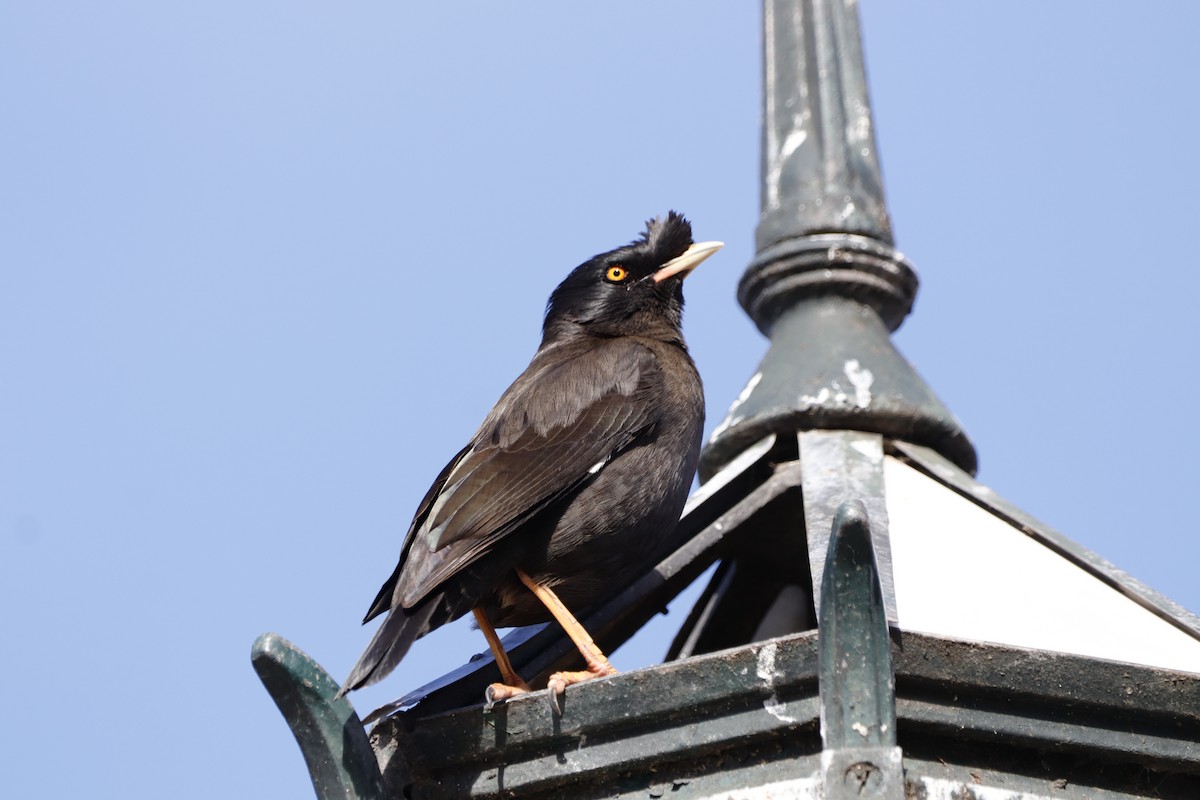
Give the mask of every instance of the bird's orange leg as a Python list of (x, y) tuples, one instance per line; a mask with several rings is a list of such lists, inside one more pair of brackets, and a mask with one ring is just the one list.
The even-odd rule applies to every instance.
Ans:
[(495, 630), (483, 609), (475, 606), (473, 613), (477, 622), (487, 641), (501, 674), (502, 682), (491, 684), (485, 693), (489, 706), (496, 701), (508, 699), (529, 692), (530, 688), (515, 671), (503, 647)]
[(523, 584), (544, 604), (578, 649), (587, 666), (587, 671), (559, 672), (551, 675), (548, 682), (552, 706), (558, 711), (558, 695), (562, 694), (567, 686), (597, 677), (618, 674), (587, 632), (551, 589), (538, 584), (524, 571), (517, 569), (516, 574)]

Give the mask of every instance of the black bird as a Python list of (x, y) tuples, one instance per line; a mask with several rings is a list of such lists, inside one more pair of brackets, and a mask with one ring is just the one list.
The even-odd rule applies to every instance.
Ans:
[(651, 565), (679, 518), (697, 465), (704, 413), (701, 382), (681, 332), (683, 277), (723, 245), (719, 242), (693, 243), (690, 222), (672, 211), (665, 219), (651, 219), (639, 240), (594, 257), (574, 269), (548, 299), (541, 344), (528, 367), (504, 393), (469, 442), (443, 469), (416, 510), (394, 572), (382, 587), (363, 621), (389, 613), (342, 687), (342, 693), (374, 683), (394, 669), (418, 637), (471, 611), (488, 640), (504, 681), (489, 688), (489, 702), (530, 690), (512, 667), (492, 627), (519, 626), (557, 619), (578, 647), (588, 667), (587, 672), (558, 673), (550, 678), (551, 701), (571, 683), (616, 672), (567, 608), (585, 610), (630, 583)]

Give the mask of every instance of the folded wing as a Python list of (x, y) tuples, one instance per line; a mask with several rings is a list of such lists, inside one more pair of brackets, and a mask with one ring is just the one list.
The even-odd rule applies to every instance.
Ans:
[(427, 496), (410, 529), (387, 605), (414, 608), (442, 583), (484, 557), (502, 540), (556, 501), (577, 490), (615, 456), (653, 434), (660, 414), (663, 379), (652, 351), (627, 340), (614, 340), (590, 347), (588, 359), (577, 359), (562, 348), (540, 353), (498, 402), (470, 443), (448, 466)]

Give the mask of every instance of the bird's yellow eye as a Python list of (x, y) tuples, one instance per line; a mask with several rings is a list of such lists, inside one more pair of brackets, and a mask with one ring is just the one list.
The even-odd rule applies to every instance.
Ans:
[(625, 280), (627, 276), (627, 271), (621, 266), (614, 265), (614, 266), (609, 267), (606, 273), (606, 277), (609, 281), (618, 282)]

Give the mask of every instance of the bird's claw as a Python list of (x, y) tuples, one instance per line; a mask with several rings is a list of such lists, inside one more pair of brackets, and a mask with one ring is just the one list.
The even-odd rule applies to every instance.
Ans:
[(551, 675), (547, 683), (548, 695), (548, 700), (552, 713), (556, 716), (562, 716), (561, 698), (565, 693), (566, 688), (571, 685), (600, 677), (618, 674), (618, 671), (605, 661), (602, 665), (585, 671), (563, 672), (558, 672)]
[(497, 702), (504, 701), (523, 694), (526, 694), (529, 690), (527, 686), (517, 686), (500, 683), (492, 683), (485, 690), (485, 711), (490, 711)]
[(555, 673), (549, 680), (547, 686), (547, 699), (553, 716), (558, 717), (562, 717), (562, 707), (560, 698), (565, 692), (567, 682), (563, 680), (560, 673)]

